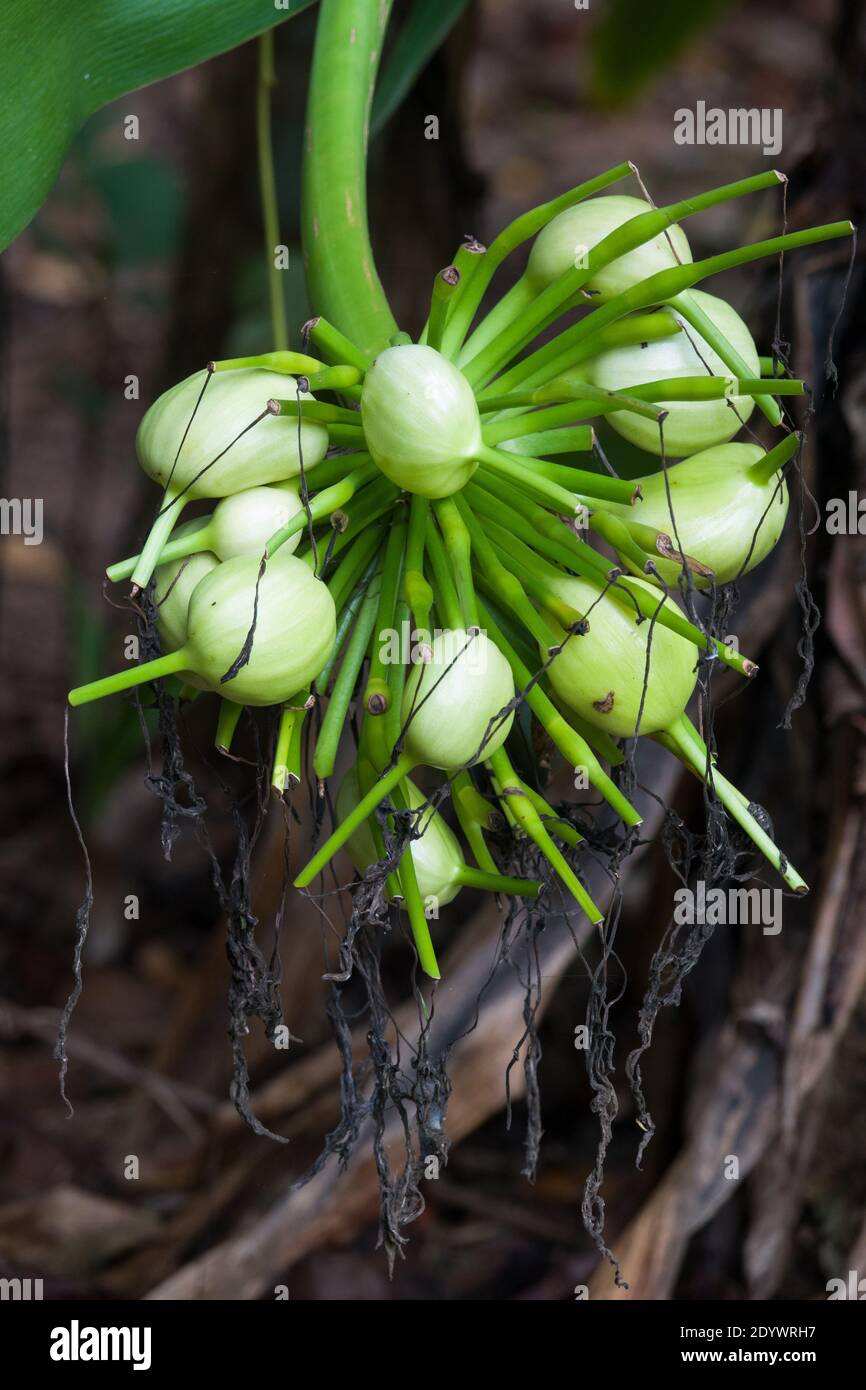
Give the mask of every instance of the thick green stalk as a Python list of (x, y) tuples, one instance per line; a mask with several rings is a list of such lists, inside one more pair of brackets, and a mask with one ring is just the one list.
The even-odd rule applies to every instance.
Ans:
[(426, 328), (425, 342), (432, 348), (440, 350), (445, 325), (450, 305), (460, 285), (460, 271), (453, 265), (448, 265), (435, 276), (431, 300), (431, 306)]
[(397, 328), (376, 270), (368, 230), (366, 180), (366, 158), (372, 97), (392, 1), (320, 0), (307, 110), (302, 185), (303, 242), (308, 285), (313, 305), (371, 356), (386, 347)]
[(209, 362), (208, 368), (215, 372), (243, 369), (264, 369), (278, 373), (309, 376), (322, 370), (325, 364), (318, 359), (305, 354), (286, 350), (275, 351)]

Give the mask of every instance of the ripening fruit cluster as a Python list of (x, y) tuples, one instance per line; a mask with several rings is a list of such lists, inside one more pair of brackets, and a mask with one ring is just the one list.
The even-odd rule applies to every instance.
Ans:
[[(312, 764), (320, 781), (332, 775), (353, 699), (363, 712), (353, 762), (336, 799), (337, 825), (295, 881), (309, 885), (343, 844), (362, 877), (387, 858), (386, 825), (414, 826), (414, 839), (388, 867), (387, 895), (406, 909), (423, 969), (439, 974), (424, 903), (448, 904), (465, 885), (533, 897), (541, 885), (504, 875), (487, 838), (503, 822), (533, 842), (564, 888), (595, 922), (602, 919), (577, 873), (580, 836), (512, 762), (510, 735), (519, 694), (566, 762), (584, 767), (591, 783), (626, 826), (641, 820), (615, 780), (624, 740), (639, 734), (657, 739), (701, 778), (708, 777), (707, 749), (687, 714), (701, 656), (716, 657), (749, 678), (757, 668), (687, 617), (678, 599), (687, 585), (706, 592), (740, 577), (767, 558), (782, 534), (789, 505), (785, 469), (799, 442), (784, 422), (780, 401), (804, 388), (761, 357), (743, 318), (723, 299), (693, 287), (708, 275), (767, 254), (849, 233), (851, 224), (832, 224), (695, 263), (681, 218), (772, 184), (778, 175), (760, 175), (664, 209), (599, 191), (629, 171), (621, 168), (542, 207), (515, 222), (488, 249), (469, 242), (437, 285), (421, 342), (400, 334), (370, 361), (331, 323), (313, 320), (309, 340), (320, 356), (282, 352), (214, 364), (177, 385), (150, 406), (137, 433), (138, 462), (162, 490), (156, 518), (140, 554), (109, 567), (109, 576), (143, 590), (152, 580), (163, 656), (70, 693), (74, 705), (159, 678), (175, 678), (178, 699), (212, 691), (221, 697), (217, 743), (226, 749), (243, 706), (278, 707), (273, 781), (281, 794), (300, 778), (301, 734), (309, 707), (322, 704)], [(806, 886), (750, 812), (747, 800), (715, 769), (711, 779), (726, 810), (797, 892)], [(643, 474), (630, 481), (611, 476), (596, 459), (593, 422), (601, 419), (646, 458)], [(503, 258), (534, 234), (525, 272), (487, 315), (477, 318), (484, 291)], [(409, 774), (422, 767), (449, 778), (461, 836), (457, 837)], [(777, 431), (771, 449), (735, 438), (757, 408)], [(386, 659), (386, 638), (408, 624), (417, 637), (408, 660)], [(186, 503), (214, 498), (213, 512), (178, 525)]]

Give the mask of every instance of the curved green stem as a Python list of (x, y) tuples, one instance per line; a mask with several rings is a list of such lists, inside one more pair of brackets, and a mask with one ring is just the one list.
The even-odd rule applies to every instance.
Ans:
[[(745, 378), (750, 376), (749, 368), (715, 323), (699, 305), (690, 291), (686, 289), (669, 302), (704, 340), (736, 377)], [(755, 403), (773, 425), (778, 425), (782, 418), (781, 409), (772, 396), (756, 396)], [(777, 382), (776, 389), (780, 389), (781, 384)]]
[(401, 780), (412, 771), (413, 765), (411, 758), (405, 752), (391, 769), (381, 776), (366, 795), (361, 799), (346, 818), (334, 831), (295, 879), (294, 886), (301, 888), (308, 886), (325, 867), (358, 827), (374, 812), (376, 808)]
[(367, 223), (366, 160), (371, 105), (381, 50), (393, 0), (359, 4), (354, 0), (320, 0), (308, 99), (302, 186), (303, 241), (307, 279), (312, 302), (337, 328), (354, 339), (368, 356), (386, 347), (397, 328), (375, 267)]
[(221, 697), (215, 739), (215, 746), (219, 752), (229, 753), (238, 723), (244, 707), (240, 704), (223, 697)]
[(159, 561), (164, 547), (168, 541), (174, 528), (189, 497), (180, 495), (182, 490), (178, 488), (167, 488), (163, 494), (159, 511), (152, 525), (131, 576), (131, 581), (134, 591), (145, 589)]
[(767, 860), (777, 869), (786, 884), (798, 895), (808, 893), (808, 886), (749, 810), (746, 798), (710, 763), (706, 745), (684, 714), (666, 731), (676, 750), (677, 756), (695, 771), (716, 794), (729, 814), (740, 826)]

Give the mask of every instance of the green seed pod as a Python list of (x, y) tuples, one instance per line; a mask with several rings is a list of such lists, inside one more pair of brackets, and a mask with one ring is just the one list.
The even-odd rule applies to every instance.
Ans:
[(239, 704), (261, 706), (282, 703), (313, 682), (331, 655), (336, 633), (336, 613), (329, 590), (301, 560), (280, 551), (268, 562), (258, 587), (256, 622), (249, 661), (230, 682), (219, 683), (240, 652), (251, 628), (260, 563), (256, 556), (238, 556), (220, 564), (196, 586), (190, 601), (188, 635), (185, 647), (191, 668), (212, 687)]
[[(453, 901), (462, 887), (459, 877), (465, 863), (457, 838), (439, 813), (428, 809), (423, 812), (419, 825), (423, 833), (411, 843), (410, 850), (422, 899), (434, 897), (442, 907)], [(356, 870), (363, 875), (379, 857), (368, 821), (364, 821), (347, 840), (345, 847)], [(339, 825), (361, 800), (357, 767), (353, 765), (343, 779), (336, 799), (336, 818)], [(408, 777), (402, 784), (411, 810), (416, 810), (428, 800)]]
[[(608, 596), (599, 599), (598, 590), (581, 579), (566, 576), (550, 582), (557, 595), (580, 615), (588, 613), (589, 630), (583, 635), (571, 635), (548, 669), (548, 676), (559, 697), (588, 722), (614, 736), (627, 737), (635, 734), (646, 678), (646, 693), (640, 719), (640, 733), (647, 734), (666, 729), (684, 710), (695, 684), (697, 654), (693, 645), (656, 621), (652, 628), (650, 667), (647, 680), (646, 666), (651, 620), (636, 621), (636, 609)], [(659, 591), (642, 580), (633, 580), (651, 591), (655, 600)], [(663, 603), (676, 607), (669, 598)], [(546, 661), (550, 651), (542, 650)]]
[[(644, 498), (630, 516), (678, 540), (683, 552), (711, 568), (716, 584), (726, 583), (756, 567), (775, 547), (783, 531), (789, 505), (788, 487), (777, 471), (763, 478), (759, 466), (766, 453), (756, 444), (730, 443), (705, 450), (668, 468), (668, 480), (676, 528), (674, 532), (663, 472), (638, 479)], [(658, 568), (667, 583), (676, 582), (680, 566), (659, 559)], [(630, 510), (616, 505), (611, 509), (624, 516)], [(694, 574), (695, 583), (704, 586), (710, 582)]]
[[(216, 556), (208, 552), (203, 552), (160, 566), (155, 573), (154, 600), (158, 608), (158, 629), (163, 651), (168, 652), (182, 648), (187, 641), (189, 601), (197, 584), (219, 564)], [(207, 683), (190, 671), (179, 673), (179, 679), (199, 689), (207, 689)]]
[[(220, 501), (214, 510), (209, 531), (209, 540), (215, 554), (223, 561), (244, 554), (261, 556), (269, 539), (303, 508), (297, 485), (292, 479), (282, 483), (246, 489)], [(287, 554), (295, 551), (302, 537), (299, 532), (284, 542), (282, 548)]]
[[(688, 327), (674, 336), (639, 345), (618, 348), (602, 353), (582, 367), (588, 381), (604, 389), (628, 392), (628, 388), (666, 379), (712, 375), (732, 376), (722, 360), (694, 328)], [(681, 459), (732, 439), (754, 409), (754, 398), (735, 396), (723, 400), (658, 402), (659, 407), (669, 412), (663, 426), (665, 453)], [(761, 376), (758, 352), (747, 326), (737, 312), (722, 299), (692, 289), (691, 297), (713, 322), (743, 360), (752, 378)], [(639, 448), (658, 455), (662, 452), (658, 424), (623, 409), (607, 416), (612, 428)], [(660, 312), (675, 314), (669, 307)]]
[[(652, 210), (651, 205), (641, 198), (617, 195), (587, 199), (560, 213), (538, 234), (529, 257), (526, 276), (535, 291), (540, 292), (567, 271), (584, 265), (586, 254), (608, 235), (637, 216)], [(621, 256), (597, 272), (584, 288), (594, 294), (596, 302), (603, 302), (629, 289), (655, 273), (693, 261), (686, 234), (676, 223), (647, 243)]]
[(364, 378), (360, 410), (368, 450), (381, 471), (400, 488), (428, 498), (443, 498), (460, 490), (474, 473), (482, 446), (480, 419), (473, 391), (460, 371), (436, 350), (425, 345), (401, 345), (385, 349), (375, 360)]
[[(190, 486), (185, 499), (227, 497), (243, 489), (275, 482), (297, 475), (300, 470), (297, 421), (267, 415), (241, 436), (241, 432), (266, 410), (268, 399), (288, 397), (295, 392), (293, 377), (260, 369), (239, 369), (212, 373), (196, 412), (196, 404), (209, 373), (200, 370), (168, 390), (147, 410), (137, 432), (136, 449), (141, 468), (163, 488), (170, 484), (173, 494)], [(322, 460), (329, 444), (326, 428), (319, 422), (303, 421), (300, 433), (305, 468)], [(212, 463), (226, 449), (224, 456)]]
[(416, 665), (409, 676), (404, 694), (402, 716), (404, 723), (412, 715), (406, 738), (405, 753), (414, 763), (450, 770), (490, 757), (505, 741), (513, 721), (513, 711), (499, 724), (479, 755), (479, 749), (491, 721), (514, 697), (513, 675), (505, 657), (483, 632), (477, 631), (473, 635), (460, 627), (436, 634), (432, 643), (430, 661)]

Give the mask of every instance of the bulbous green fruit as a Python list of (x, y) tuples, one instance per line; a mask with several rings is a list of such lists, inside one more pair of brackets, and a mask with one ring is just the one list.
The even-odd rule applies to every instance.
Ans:
[[(724, 584), (755, 568), (775, 547), (783, 531), (789, 507), (788, 486), (777, 472), (768, 481), (756, 476), (755, 466), (766, 454), (757, 444), (731, 443), (711, 448), (673, 465), (667, 472), (677, 536), (683, 552), (712, 569), (716, 584)], [(644, 498), (635, 509), (614, 507), (618, 513), (624, 512), (675, 539), (663, 472), (638, 479)], [(661, 560), (657, 564), (666, 582), (676, 582), (680, 566)], [(710, 583), (695, 573), (694, 582), (704, 588)]]
[(491, 720), (515, 697), (511, 668), (503, 655), (483, 632), (477, 631), (472, 635), (463, 628), (454, 628), (436, 634), (431, 645), (431, 660), (414, 666), (406, 685), (402, 709), (404, 723), (411, 717), (404, 748), (414, 763), (450, 770), (470, 765), (479, 758), (488, 758), (504, 743), (513, 721), (513, 711), (499, 724), (480, 753), (479, 749)]
[[(163, 652), (175, 651), (183, 647), (187, 641), (189, 601), (198, 583), (218, 565), (217, 557), (208, 551), (164, 564), (157, 569), (154, 576), (154, 600), (158, 609), (157, 625)], [(181, 672), (178, 677), (186, 683), (200, 689), (208, 688), (207, 683), (192, 672)]]
[(475, 471), (482, 442), (478, 408), (471, 388), (462, 373), (437, 351), (427, 345), (404, 345), (387, 348), (377, 357), (365, 376), (361, 400), (361, 415), (367, 448), (380, 470), (400, 488), (432, 499), (446, 497), (460, 490)]
[(262, 706), (284, 702), (313, 681), (329, 659), (335, 640), (336, 613), (329, 590), (302, 561), (281, 551), (269, 560), (258, 587), (256, 622), (249, 661), (230, 682), (219, 682), (241, 652), (252, 624), (260, 559), (254, 556), (237, 556), (218, 565), (197, 584), (189, 603), (188, 634), (184, 644), (192, 670), (212, 688), (239, 704)]
[[(441, 907), (450, 903), (460, 891), (459, 873), (465, 864), (457, 838), (439, 813), (428, 809), (423, 812), (418, 828), (424, 833), (411, 842), (410, 850), (422, 899), (435, 897)], [(346, 849), (355, 868), (361, 875), (379, 859), (369, 822), (365, 821), (347, 840)], [(353, 765), (343, 779), (336, 799), (336, 818), (339, 825), (361, 800), (357, 767)], [(411, 810), (416, 810), (428, 800), (408, 777), (402, 784)]]
[[(629, 737), (635, 734), (645, 681), (650, 620), (636, 621), (636, 610), (608, 596), (599, 599), (598, 590), (581, 579), (566, 576), (550, 582), (558, 597), (581, 615), (588, 613), (589, 632), (570, 636), (548, 669), (548, 676), (559, 697), (587, 721), (613, 736)], [(650, 666), (639, 731), (643, 735), (666, 729), (684, 710), (696, 682), (697, 650), (691, 643), (657, 622), (652, 627)], [(636, 578), (637, 582), (658, 598), (658, 589)], [(672, 608), (676, 606), (668, 599), (663, 599)], [(541, 651), (545, 661), (550, 652)]]
[[(731, 372), (700, 335), (688, 324), (679, 334), (642, 345), (633, 345), (605, 351), (583, 366), (588, 381), (607, 390), (628, 391), (629, 387), (670, 378), (701, 377), (711, 374), (731, 377)], [(665, 454), (680, 459), (730, 440), (752, 413), (755, 401), (750, 397), (733, 396), (729, 400), (655, 402), (669, 412), (663, 424)], [(747, 326), (737, 312), (723, 300), (694, 289), (689, 294), (714, 323), (743, 360), (753, 378), (761, 376), (758, 352)], [(606, 417), (614, 430), (641, 449), (658, 455), (662, 452), (658, 425), (653, 421), (623, 410)], [(660, 311), (675, 315), (675, 310), (667, 308)]]
[[(246, 554), (261, 556), (269, 539), (303, 508), (297, 486), (292, 479), (282, 483), (246, 489), (222, 500), (215, 507), (211, 523), (210, 541), (214, 552), (223, 560)], [(299, 532), (285, 541), (281, 549), (288, 553), (295, 552), (302, 537)]]
[[(587, 199), (560, 213), (538, 234), (529, 257), (526, 277), (539, 292), (567, 271), (583, 265), (585, 254), (612, 232), (638, 215), (651, 211), (651, 205), (641, 198), (617, 195)], [(686, 234), (676, 223), (649, 242), (621, 256), (597, 272), (584, 288), (595, 293), (595, 302), (605, 302), (654, 274), (693, 261)]]
[[(208, 373), (200, 370), (168, 390), (147, 410), (137, 432), (136, 449), (141, 468), (164, 488), (170, 479), (173, 492), (190, 486), (185, 499), (229, 496), (243, 489), (281, 481), (300, 472), (297, 420), (268, 415), (242, 435), (242, 431), (265, 410), (269, 399), (294, 397), (296, 388), (292, 377), (260, 369), (245, 368), (212, 373), (193, 419), (193, 414)], [(328, 446), (327, 429), (320, 423), (306, 420), (301, 425), (301, 444), (305, 469), (322, 460)]]

